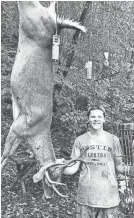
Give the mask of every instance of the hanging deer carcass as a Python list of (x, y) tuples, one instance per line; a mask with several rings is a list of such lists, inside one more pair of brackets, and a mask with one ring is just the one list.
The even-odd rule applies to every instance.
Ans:
[[(51, 1), (50, 7), (47, 8), (42, 6), (38, 1), (18, 1), (19, 17), (19, 40), (17, 53), (11, 76), (11, 81), (13, 113), (14, 121), (10, 128), (10, 130), (5, 143), (5, 148), (2, 157), (2, 168), (6, 164), (8, 157), (12, 155), (23, 140), (26, 140), (40, 165), (40, 170), (34, 177), (34, 181), (36, 182), (42, 178), (44, 187), (44, 194), (46, 198), (52, 198), (52, 185), (50, 188), (46, 182), (45, 176), (48, 176), (47, 168), (49, 168), (56, 165), (56, 159), (52, 143), (50, 128), (52, 118), (53, 100), (53, 89), (54, 81), (52, 67), (52, 38), (56, 30), (56, 21), (59, 30), (63, 28), (78, 29), (84, 32), (87, 30), (78, 23), (60, 18), (56, 19), (55, 3)], [(60, 167), (55, 176), (56, 178), (60, 177)], [(45, 165), (45, 171), (43, 170)]]

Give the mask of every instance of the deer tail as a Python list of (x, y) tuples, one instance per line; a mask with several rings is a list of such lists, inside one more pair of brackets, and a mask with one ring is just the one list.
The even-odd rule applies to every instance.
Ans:
[(86, 27), (85, 27), (78, 22), (68, 19), (60, 18), (58, 17), (57, 21), (59, 29), (67, 28), (70, 29), (77, 29), (85, 33), (86, 33)]

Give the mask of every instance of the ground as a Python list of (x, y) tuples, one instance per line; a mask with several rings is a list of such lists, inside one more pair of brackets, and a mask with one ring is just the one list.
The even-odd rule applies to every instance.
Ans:
[(33, 169), (31, 173), (25, 178), (27, 193), (27, 199), (25, 202), (23, 199), (22, 191), (19, 182), (18, 183), (14, 188), (12, 191), (8, 191), (9, 186), (10, 186), (14, 179), (16, 172), (14, 164), (13, 165), (10, 161), (7, 166), (3, 174), (2, 179), (2, 218), (13, 218), (17, 217), (24, 218), (22, 217), (32, 218), (30, 217), (39, 218), (43, 218), (41, 217), (49, 218), (58, 217), (62, 218), (63, 217), (67, 218), (71, 217), (75, 217), (74, 213), (75, 211), (75, 203), (73, 199), (74, 198), (74, 194), (76, 187), (76, 182), (70, 178), (69, 177), (67, 182), (66, 179), (68, 178), (64, 178), (61, 180), (67, 184), (68, 191), (65, 192), (68, 193), (69, 197), (67, 198), (62, 198), (56, 195), (55, 195), (53, 199), (49, 201), (43, 201), (42, 199), (43, 191), (42, 187), (42, 183), (40, 181), (38, 184), (34, 184), (32, 180), (33, 171), (35, 171), (35, 169)]

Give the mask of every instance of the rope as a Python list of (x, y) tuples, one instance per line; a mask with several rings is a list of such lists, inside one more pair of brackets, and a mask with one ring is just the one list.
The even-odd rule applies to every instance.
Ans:
[[(93, 63), (93, 43), (92, 36), (93, 22), (93, 14), (94, 4), (92, 0), (91, 7), (91, 26), (90, 41), (91, 48), (90, 51), (90, 59)], [(95, 89), (96, 91), (95, 86), (95, 80), (93, 83), (93, 102), (95, 102)], [(94, 81), (95, 79), (95, 77), (93, 65), (92, 66), (92, 74)]]
[(58, 25), (57, 20), (58, 8), (58, 1), (57, 1), (55, 6), (56, 16), (56, 35), (58, 35)]
[(91, 26), (90, 39), (90, 58), (92, 61), (92, 48), (93, 50), (92, 41), (92, 31), (93, 17), (93, 1), (91, 4)]
[(110, 38), (110, 29), (109, 22), (110, 18), (109, 20), (110, 16), (110, 3), (108, 1), (108, 55), (109, 53)]

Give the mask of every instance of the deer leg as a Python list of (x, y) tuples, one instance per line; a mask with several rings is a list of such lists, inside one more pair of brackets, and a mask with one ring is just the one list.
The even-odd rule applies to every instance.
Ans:
[(18, 139), (20, 138), (16, 139), (12, 147), (10, 152), (9, 153), (10, 147), (9, 149), (8, 144), (7, 146), (6, 144), (7, 148), (5, 148), (2, 158), (1, 170), (2, 168), (3, 170), (3, 168), (6, 164), (8, 160), (9, 157), (13, 155), (18, 147), (22, 141), (22, 139)]
[[(1, 164), (9, 155), (11, 150), (13, 145), (14, 145), (14, 147), (12, 151), (12, 155), (13, 154), (19, 145), (21, 140), (26, 137), (26, 138), (33, 135), (34, 134), (38, 134), (36, 133), (39, 128), (39, 127), (34, 128), (32, 132), (31, 128), (28, 126), (27, 119), (29, 118), (24, 115), (20, 115), (22, 116), (18, 116), (11, 126), (10, 131), (6, 139), (5, 146), (5, 147), (1, 160)], [(4, 166), (4, 162), (3, 165), (1, 166)], [(6, 160), (5, 163), (7, 162)], [(14, 142), (16, 141), (16, 143)], [(15, 146), (14, 144), (15, 143)]]
[[(11, 157), (15, 152), (22, 140), (22, 139), (19, 138), (15, 135), (17, 134), (14, 134), (12, 130), (14, 124), (14, 122), (10, 128), (10, 131), (6, 139), (5, 147), (1, 160), (1, 168), (3, 168), (6, 164), (10, 155)], [(20, 113), (20, 110), (16, 99), (14, 95), (12, 93), (12, 104), (13, 114), (13, 118), (15, 121), (18, 117)]]
[[(6, 139), (5, 147), (4, 150), (3, 154), (1, 158), (1, 163), (3, 163), (3, 161), (7, 158), (8, 158), (9, 155), (13, 145), (17, 138), (18, 138), (16, 134), (11, 131), (13, 130), (11, 130), (13, 125), (13, 123), (10, 129), (10, 131)], [(3, 164), (2, 166), (4, 166)]]
[(44, 193), (42, 198), (43, 200), (47, 199), (51, 199), (53, 197), (54, 193), (54, 192), (53, 188), (48, 185), (48, 183), (47, 183), (45, 178), (43, 178), (42, 182), (43, 180), (43, 187)]

